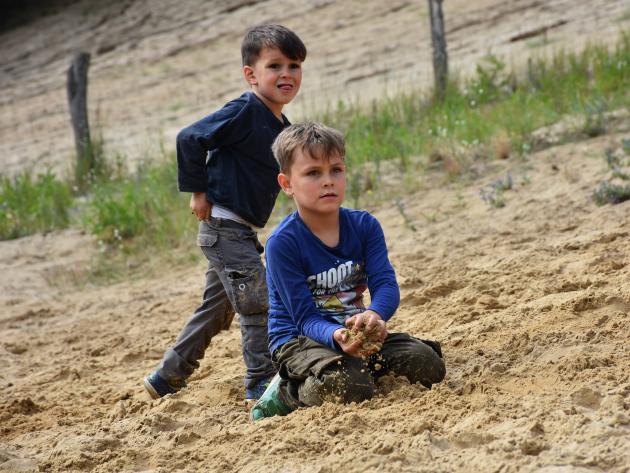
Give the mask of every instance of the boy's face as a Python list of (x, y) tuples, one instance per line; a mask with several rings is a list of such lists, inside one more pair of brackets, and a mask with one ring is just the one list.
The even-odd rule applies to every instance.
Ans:
[(289, 103), (296, 95), (300, 87), (302, 78), (301, 61), (288, 59), (278, 48), (265, 48), (261, 50), (259, 57), (252, 66), (244, 66), (243, 71), (245, 78), (254, 92), (279, 119), (283, 106)]
[(289, 196), (293, 198), (300, 216), (322, 216), (332, 213), (336, 213), (344, 200), (346, 183), (346, 166), (341, 156), (335, 155), (328, 157), (312, 157), (302, 149), (295, 150), (294, 161), (288, 174), (279, 173), (278, 181), (283, 191)]

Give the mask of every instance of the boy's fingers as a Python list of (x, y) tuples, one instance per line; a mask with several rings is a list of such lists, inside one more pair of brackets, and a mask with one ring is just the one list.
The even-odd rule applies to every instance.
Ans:
[(346, 350), (344, 350), (346, 353), (352, 356), (359, 357), (360, 355), (359, 353), (360, 343), (359, 341), (355, 341), (348, 345), (347, 344)]
[(385, 327), (384, 323), (381, 332), (381, 340), (379, 340), (383, 343), (387, 337), (388, 333), (386, 326)]

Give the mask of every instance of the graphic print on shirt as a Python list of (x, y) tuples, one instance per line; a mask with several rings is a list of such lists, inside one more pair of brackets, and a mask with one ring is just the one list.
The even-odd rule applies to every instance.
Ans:
[(307, 278), (307, 282), (315, 303), (322, 314), (329, 315), (342, 324), (349, 317), (366, 309), (363, 303), (363, 294), (367, 288), (365, 268), (363, 262), (355, 263), (351, 261), (341, 262), (337, 261), (335, 266)]

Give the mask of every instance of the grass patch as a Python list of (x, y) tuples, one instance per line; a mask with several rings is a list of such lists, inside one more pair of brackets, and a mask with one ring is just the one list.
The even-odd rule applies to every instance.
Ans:
[(618, 204), (628, 200), (630, 200), (630, 185), (621, 185), (608, 182), (602, 182), (594, 192), (592, 197), (595, 203), (599, 206), (607, 204)]
[[(316, 118), (345, 132), (349, 167), (347, 205), (361, 207), (387, 199), (393, 199), (407, 226), (412, 227), (400, 197), (420, 185), (417, 175), (439, 168), (447, 181), (461, 180), (475, 161), (484, 163), (528, 152), (534, 145), (531, 135), (534, 130), (557, 122), (564, 116), (578, 115), (584, 118), (584, 127), (578, 131), (584, 138), (606, 132), (606, 111), (630, 106), (630, 35), (623, 35), (615, 47), (591, 46), (578, 54), (558, 53), (549, 61), (532, 59), (520, 74), (510, 70), (496, 57), (488, 56), (479, 64), (473, 78), (449, 83), (445, 100), (436, 104), (428, 93), (413, 92), (373, 102), (367, 107), (341, 102)], [(98, 240), (101, 255), (92, 272), (99, 278), (118, 279), (151, 266), (157, 257), (156, 269), (168, 261), (200, 260), (194, 242), (198, 222), (189, 214), (188, 195), (177, 192), (177, 168), (174, 153), (162, 151), (162, 156), (142, 164), (132, 174), (123, 169), (124, 156), (107, 157), (101, 142), (97, 140), (94, 151), (100, 166), (87, 178), (84, 196), (73, 195), (73, 184), (64, 182), (51, 173), (35, 177), (26, 172), (13, 179), (0, 177), (0, 238), (7, 239), (75, 224), (81, 225)], [(500, 207), (505, 204), (504, 193), (511, 188), (505, 181), (484, 189), (482, 195), (491, 207)], [(293, 202), (281, 196), (270, 221), (272, 225), (293, 209)], [(393, 172), (404, 185), (392, 185), (388, 177)], [(609, 185), (599, 191), (602, 196), (613, 195)]]
[(512, 175), (508, 172), (505, 178), (500, 178), (493, 182), (488, 186), (480, 190), (480, 195), (483, 201), (493, 208), (501, 208), (506, 205), (504, 195), (505, 191), (512, 190), (514, 186)]
[(625, 22), (630, 20), (630, 9), (626, 9), (617, 19), (618, 22)]
[(24, 171), (13, 178), (0, 176), (0, 239), (4, 240), (17, 238), (38, 232), (46, 232), (56, 229), (66, 228), (70, 222), (70, 214), (74, 201), (70, 185), (61, 181), (50, 171), (34, 176), (28, 171)]
[(610, 173), (608, 180), (601, 182), (592, 195), (593, 201), (599, 206), (607, 204), (618, 204), (630, 200), (630, 184), (626, 183), (630, 181), (630, 139), (623, 139), (621, 143), (621, 147), (615, 150), (611, 148), (606, 149), (604, 154), (607, 166)]
[[(81, 224), (97, 238), (101, 257), (93, 272), (98, 279), (116, 280), (131, 273), (137, 268), (144, 266), (159, 253), (161, 261), (181, 262), (190, 260), (198, 223), (191, 215), (188, 205), (189, 195), (180, 193), (177, 188), (177, 167), (174, 153), (162, 153), (162, 157), (153, 162), (141, 164), (132, 175), (123, 175), (115, 179), (95, 181), (90, 198), (82, 212)], [(181, 250), (187, 246), (189, 250)]]
[(445, 146), (469, 149), (477, 148), (476, 153), (491, 158), (492, 152), (490, 144), (494, 136), (501, 135), (509, 138), (511, 150), (523, 152), (531, 149), (530, 134), (536, 129), (556, 122), (565, 114), (576, 114), (586, 116), (585, 136), (597, 135), (605, 130), (604, 111), (629, 106), (630, 74), (630, 36), (624, 34), (614, 49), (610, 50), (603, 46), (589, 46), (580, 54), (558, 53), (551, 61), (531, 60), (521, 78), (495, 57), (488, 57), (478, 65), (476, 75), (460, 84), (453, 83), (449, 85), (445, 101), (441, 104), (434, 103), (428, 94), (411, 93), (380, 101), (375, 101), (367, 108), (338, 102), (337, 107), (319, 116), (322, 121), (343, 131), (347, 139), (347, 158), (352, 165), (370, 162), (378, 164), (385, 160), (395, 160), (404, 169), (408, 163), (408, 157), (420, 155), (428, 156), (437, 148)]

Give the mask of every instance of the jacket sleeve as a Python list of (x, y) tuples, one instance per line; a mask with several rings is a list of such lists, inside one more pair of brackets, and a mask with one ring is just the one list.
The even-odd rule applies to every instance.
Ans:
[(242, 124), (247, 120), (246, 100), (242, 97), (228, 103), (224, 107), (183, 129), (178, 134), (176, 140), (176, 147), (178, 170), (178, 187), (181, 192), (206, 192), (208, 187), (206, 167), (208, 152), (215, 149), (232, 144), (243, 138), (240, 136), (247, 127)]
[(400, 293), (394, 270), (388, 258), (388, 254), (383, 231), (379, 222), (372, 216), (366, 213), (365, 232), (363, 239), (367, 279), (371, 300), (369, 309), (378, 313), (386, 322), (392, 317), (398, 307), (400, 300)]
[(296, 326), (298, 333), (338, 351), (339, 349), (333, 338), (334, 331), (344, 326), (323, 319), (316, 306), (306, 280), (307, 276), (300, 263), (300, 252), (295, 242), (290, 239), (276, 236), (269, 239), (266, 246), (267, 271), (282, 301), (285, 308)]

